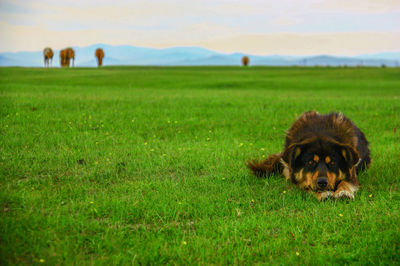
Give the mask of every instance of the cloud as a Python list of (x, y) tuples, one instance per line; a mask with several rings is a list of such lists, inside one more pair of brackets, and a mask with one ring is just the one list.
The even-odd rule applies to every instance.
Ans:
[(4, 22), (0, 22), (0, 30), (2, 37), (2, 42), (0, 42), (0, 51), (36, 51), (41, 50), (48, 45), (54, 49), (58, 49), (70, 46), (84, 46), (101, 42), (112, 44), (123, 44), (126, 39), (127, 42), (132, 41), (134, 32), (130, 32), (118, 30), (87, 29), (74, 31), (54, 31), (41, 26), (26, 26), (12, 25)]
[(274, 25), (284, 26), (288, 26), (297, 25), (305, 21), (304, 19), (298, 17), (292, 16), (278, 16), (280, 17), (275, 17), (268, 22)]
[(400, 12), (400, 1), (396, 0), (350, 0), (352, 1), (344, 0), (338, 0), (332, 1), (327, 0), (323, 1), (315, 1), (309, 6), (317, 11), (338, 12), (364, 13), (375, 13), (396, 12)]
[(70, 46), (84, 46), (96, 43), (105, 43), (115, 45), (124, 44), (160, 48), (176, 46), (200, 46), (225, 53), (240, 52), (263, 55), (274, 54), (299, 55), (329, 54), (338, 55), (353, 55), (383, 51), (398, 51), (400, 46), (400, 33), (382, 32), (314, 33), (289, 33), (245, 34), (238, 32), (233, 28), (226, 28), (207, 23), (201, 23), (193, 26), (185, 27), (173, 33), (160, 30), (156, 32), (157, 38), (153, 37), (154, 32), (140, 30), (114, 29), (89, 29), (61, 32), (49, 30), (39, 26), (16, 26), (1, 22), (0, 31), (4, 37), (0, 45), (0, 50), (7, 51), (22, 51), (29, 50), (34, 51), (41, 50), (47, 46), (58, 49)]
[(339, 32), (337, 33), (276, 33), (253, 35), (244, 35), (231, 38), (224, 38), (216, 40), (202, 42), (201, 45), (207, 48), (219, 51), (228, 52), (242, 52), (263, 55), (279, 54), (288, 55), (315, 55), (320, 54), (343, 55), (354, 55), (366, 53), (371, 53), (379, 51), (399, 51), (400, 43), (400, 33), (364, 32), (349, 32), (345, 33)]
[(195, 1), (173, 0), (164, 1), (160, 0), (135, 1), (113, 0), (111, 5), (107, 0), (62, 0), (58, 1), (48, 0), (0, 0), (0, 34), (2, 41), (0, 45), (0, 51), (39, 50), (46, 46), (51, 46), (57, 49), (76, 45), (83, 46), (99, 42), (113, 44), (129, 44), (162, 48), (171, 46), (188, 45), (201, 45), (224, 52), (239, 51), (264, 54), (277, 51), (291, 54), (328, 53), (355, 53), (357, 49), (364, 50), (379, 49), (372, 51), (392, 50), (394, 45), (398, 45), (400, 16), (399, 1), (383, 0), (326, 1), (314, 0), (280, 0), (278, 5), (275, 0), (209, 0)]

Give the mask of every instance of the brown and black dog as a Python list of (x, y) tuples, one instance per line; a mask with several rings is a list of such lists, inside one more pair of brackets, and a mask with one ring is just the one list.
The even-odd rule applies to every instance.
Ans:
[(248, 166), (256, 176), (267, 176), (273, 174), (282, 174), (287, 179), (302, 188), (315, 194), (318, 200), (323, 200), (329, 198), (354, 198), (354, 193), (360, 185), (357, 176), (359, 172), (369, 167), (371, 161), (370, 157), (369, 144), (361, 130), (349, 119), (340, 113), (332, 113), (325, 115), (321, 115), (314, 111), (310, 111), (301, 115), (294, 123), (287, 133), (285, 143), (284, 149), (281, 153), (272, 155), (265, 160), (260, 162), (256, 161), (249, 162)]

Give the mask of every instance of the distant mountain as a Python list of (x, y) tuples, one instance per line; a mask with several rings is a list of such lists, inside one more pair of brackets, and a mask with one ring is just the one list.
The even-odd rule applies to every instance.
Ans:
[(357, 57), (365, 59), (377, 59), (396, 60), (400, 61), (400, 52), (381, 52), (383, 53), (370, 54), (366, 54), (357, 56)]
[[(103, 44), (96, 44), (84, 47), (74, 47), (76, 60), (75, 65), (81, 67), (96, 67), (96, 61), (94, 53), (96, 48), (103, 48), (105, 54), (104, 65), (176, 65), (180, 66), (211, 65), (241, 65), (241, 59), (245, 54), (239, 53), (226, 54), (198, 47), (176, 47), (161, 49), (149, 48), (126, 45), (115, 46)], [(339, 66), (343, 65), (352, 66), (360, 65), (371, 66), (398, 66), (400, 61), (400, 52), (384, 52), (386, 53), (369, 54), (352, 57), (340, 57), (325, 55), (304, 57), (298, 56), (290, 56), (272, 55), (268, 56), (250, 55), (246, 54), (250, 57), (250, 65), (289, 66), (293, 65), (312, 66), (318, 65), (325, 66)], [(42, 51), (36, 52), (10, 52), (0, 53), (0, 66), (14, 66), (39, 67), (43, 66), (43, 58)], [(59, 51), (56, 49), (53, 61), (53, 66), (59, 66)]]
[(320, 65), (321, 66), (345, 66), (343, 65), (350, 66), (379, 66), (383, 65), (390, 66), (396, 66), (396, 60), (378, 59), (370, 59), (354, 57), (340, 57), (328, 56), (325, 55), (321, 56), (316, 56), (312, 57), (304, 58), (300, 61), (305, 65), (316, 66)]

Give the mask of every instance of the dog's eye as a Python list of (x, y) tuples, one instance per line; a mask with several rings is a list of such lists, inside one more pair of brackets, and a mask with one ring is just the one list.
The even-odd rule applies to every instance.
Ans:
[(315, 163), (315, 161), (313, 160), (311, 160), (307, 163), (310, 165), (314, 165)]

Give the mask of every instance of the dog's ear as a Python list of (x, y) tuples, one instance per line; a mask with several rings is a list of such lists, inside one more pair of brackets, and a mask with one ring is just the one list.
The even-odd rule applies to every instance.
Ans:
[(299, 143), (295, 143), (290, 145), (283, 151), (282, 156), (282, 160), (284, 164), (285, 164), (292, 169), (293, 169), (297, 158), (301, 155), (301, 153), (308, 149), (311, 144), (317, 139), (315, 138), (308, 138)]
[(346, 162), (349, 167), (350, 168), (351, 168), (358, 164), (360, 159), (360, 157), (358, 153), (352, 146), (348, 145), (338, 145), (338, 149), (340, 150), (340, 153)]
[(286, 148), (283, 152), (282, 157), (282, 159), (287, 165), (288, 166), (293, 169), (294, 164), (296, 160), (300, 155), (302, 151), (303, 145), (299, 144), (292, 144)]

